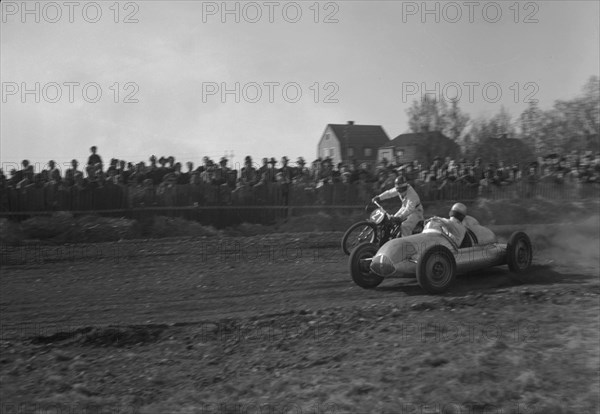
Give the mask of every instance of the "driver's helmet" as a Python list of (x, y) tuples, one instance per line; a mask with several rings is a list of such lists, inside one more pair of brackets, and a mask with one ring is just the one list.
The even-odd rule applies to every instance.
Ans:
[(467, 214), (467, 208), (464, 204), (460, 203), (455, 203), (452, 207), (449, 213), (450, 218), (451, 217), (455, 217), (457, 220), (461, 221), (464, 219)]
[(396, 189), (399, 193), (404, 193), (407, 191), (408, 187), (408, 183), (405, 177), (401, 176), (400, 176), (395, 179), (395, 180), (394, 184)]

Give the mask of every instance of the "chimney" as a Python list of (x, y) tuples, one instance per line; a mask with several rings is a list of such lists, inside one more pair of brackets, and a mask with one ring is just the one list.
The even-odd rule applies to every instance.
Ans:
[(354, 125), (354, 121), (347, 121), (347, 124), (350, 125)]

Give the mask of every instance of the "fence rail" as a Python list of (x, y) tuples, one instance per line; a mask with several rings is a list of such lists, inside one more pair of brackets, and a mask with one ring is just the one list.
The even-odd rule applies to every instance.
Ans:
[[(164, 215), (223, 225), (232, 225), (242, 222), (266, 223), (316, 209), (341, 211), (362, 208), (372, 197), (380, 192), (367, 183), (349, 184), (336, 183), (317, 188), (293, 185), (271, 185), (261, 188), (230, 190), (228, 186), (192, 185), (177, 185), (167, 188), (110, 185), (100, 188), (55, 188), (30, 186), (23, 189), (4, 189), (0, 195), (0, 217), (10, 217), (18, 219), (41, 215), (47, 215), (60, 211), (70, 211), (73, 215), (96, 214), (107, 216), (125, 217), (143, 220), (156, 215)], [(562, 184), (542, 182), (533, 183), (519, 182), (503, 186), (471, 187), (458, 183), (440, 185), (429, 183), (414, 186), (423, 202), (454, 200), (467, 201), (483, 198), (496, 200), (503, 199), (521, 199), (541, 197), (545, 198), (574, 200), (600, 197), (600, 183), (568, 183)]]

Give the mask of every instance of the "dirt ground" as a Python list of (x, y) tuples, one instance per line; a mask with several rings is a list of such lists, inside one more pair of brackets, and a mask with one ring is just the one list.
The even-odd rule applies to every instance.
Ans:
[(535, 264), (526, 275), (514, 275), (504, 266), (458, 277), (454, 286), (445, 295), (426, 295), (413, 281), (389, 280), (373, 290), (363, 290), (351, 282), (346, 257), (339, 249), (340, 232), (279, 234), (240, 238), (228, 237), (146, 240), (64, 246), (28, 245), (3, 249), (0, 289), (1, 334), (0, 343), (0, 413), (7, 413), (387, 413), (545, 413), (599, 413), (599, 239), (571, 239), (566, 247), (543, 236), (535, 236)]

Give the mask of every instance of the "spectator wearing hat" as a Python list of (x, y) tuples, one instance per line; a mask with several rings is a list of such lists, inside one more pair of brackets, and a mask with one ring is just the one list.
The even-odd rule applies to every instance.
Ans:
[(34, 182), (35, 176), (34, 172), (33, 165), (31, 165), (27, 159), (22, 162), (23, 170), (17, 171), (15, 179), (16, 183), (15, 189), (23, 189)]
[(46, 170), (49, 171), (49, 176), (48, 181), (44, 183), (44, 198), (46, 202), (46, 209), (51, 210), (57, 210), (57, 193), (58, 187), (62, 179), (61, 180), (60, 171), (56, 168)]
[(188, 169), (184, 172), (181, 172), (181, 181), (185, 184), (189, 184), (191, 179), (191, 176), (194, 172), (194, 166), (193, 162), (189, 161), (187, 162), (186, 163), (186, 169)]
[(418, 170), (417, 172), (414, 167), (414, 163), (407, 163), (406, 166), (405, 171), (405, 175), (407, 180), (410, 185), (414, 186), (419, 176)]
[[(436, 180), (441, 177), (441, 166), (442, 162), (441, 161), (441, 157), (437, 156), (436, 156), (433, 161), (429, 169), (432, 174), (434, 174)], [(433, 181), (435, 180), (430, 180)]]
[(117, 167), (117, 182), (121, 181), (126, 184), (127, 184), (129, 180), (129, 176), (130, 176), (132, 172), (133, 166), (131, 163), (128, 163), (124, 160), (119, 160)]
[[(149, 160), (150, 164), (146, 170), (145, 173), (146, 178), (151, 179), (155, 187), (160, 184), (165, 173), (163, 168), (157, 165), (157, 159), (155, 155), (152, 155)], [(163, 161), (164, 166), (164, 159), (162, 156), (161, 158)]]
[(71, 162), (71, 168), (67, 169), (65, 173), (65, 178), (66, 182), (69, 187), (73, 185), (74, 185), (75, 181), (74, 177), (76, 173), (82, 173), (78, 169), (79, 164), (77, 160), (74, 158)]
[(288, 165), (289, 161), (288, 157), (284, 155), (281, 159), (281, 161), (282, 167), (277, 170), (277, 172), (282, 174), (282, 178), (284, 183), (291, 183), (294, 176), (294, 170)]
[(241, 170), (240, 179), (242, 180), (242, 184), (245, 185), (254, 186), (258, 181), (258, 171), (254, 168), (251, 156), (245, 156), (244, 166)]
[(145, 162), (139, 162), (133, 166), (128, 178), (128, 183), (134, 183), (140, 185), (141, 185), (146, 178), (148, 178), (146, 175), (146, 167), (144, 163)]
[(487, 168), (484, 173), (484, 177), (479, 183), (479, 195), (484, 197), (489, 195), (492, 191), (492, 188), (495, 187), (500, 186), (500, 182), (497, 179), (494, 174), (494, 170), (491, 168)]
[(309, 169), (305, 168), (306, 162), (302, 157), (299, 157), (296, 163), (297, 164), (290, 188), (290, 199), (293, 199), (295, 204), (312, 204), (314, 196), (314, 192), (313, 181), (310, 175)]
[(60, 178), (60, 170), (58, 169), (54, 160), (50, 160), (48, 163), (48, 167), (45, 171), (47, 172), (45, 173), (48, 179), (53, 179), (51, 178), (56, 176), (55, 175), (57, 172)]
[(209, 157), (205, 156), (202, 159), (202, 165), (201, 165), (195, 170), (199, 175), (207, 169), (208, 162), (210, 159)]
[(289, 204), (289, 196), (290, 186), (292, 182), (294, 176), (294, 172), (292, 168), (288, 165), (289, 161), (288, 156), (282, 156), (281, 161), (282, 167), (277, 170), (276, 173), (275, 178), (281, 192), (282, 198), (282, 202), (285, 206)]
[(255, 202), (259, 204), (267, 204), (270, 199), (270, 195), (272, 191), (272, 186), (273, 184), (270, 180), (270, 173), (268, 169), (264, 171), (258, 182), (252, 187), (253, 191)]
[(275, 168), (277, 162), (274, 157), (268, 158), (262, 158), (263, 165), (258, 169), (258, 177), (259, 181), (263, 180), (267, 183), (271, 183), (275, 182), (275, 175), (277, 171)]
[(296, 163), (297, 167), (296, 168), (296, 173), (298, 173), (302, 171), (305, 168), (306, 162), (303, 157), (298, 157)]
[(175, 158), (174, 156), (170, 156), (166, 158), (166, 163), (165, 167), (167, 171), (167, 173), (171, 173), (175, 171)]
[(162, 156), (158, 159), (158, 165), (155, 171), (154, 177), (156, 178), (155, 183), (155, 185), (162, 183), (164, 180), (164, 176), (169, 172), (166, 165), (168, 160), (166, 157)]
[(118, 165), (118, 161), (120, 160), (113, 158), (112, 157), (109, 163), (109, 166), (106, 171), (107, 173), (110, 171), (114, 171), (116, 176), (116, 172)]
[(267, 157), (263, 157), (265, 158), (262, 158), (262, 163), (261, 167), (259, 167), (257, 171), (258, 177), (259, 180), (263, 179), (262, 178), (269, 169), (269, 160)]
[(71, 189), (71, 209), (76, 211), (81, 210), (89, 210), (92, 206), (92, 190), (89, 185), (89, 181), (83, 177), (83, 173), (78, 172), (74, 174), (75, 182)]
[(227, 167), (228, 159), (225, 157), (221, 157), (220, 161), (219, 162), (219, 166), (215, 168), (215, 184), (221, 186), (219, 185), (227, 184), (228, 182), (228, 175), (230, 170), (228, 166)]
[(185, 185), (189, 183), (189, 176), (184, 174), (181, 170), (182, 166), (180, 162), (176, 162), (173, 167), (174, 172), (173, 170), (172, 174), (175, 176), (177, 186), (178, 185)]
[(267, 179), (269, 183), (274, 183), (276, 179), (276, 175), (277, 171), (276, 166), (277, 162), (275, 158), (271, 157), (268, 162), (268, 172)]
[(124, 188), (127, 188), (122, 185), (122, 178), (120, 183), (120, 181), (117, 169), (113, 169), (108, 175), (104, 183), (105, 191), (106, 196), (107, 200), (105, 204), (106, 208), (113, 209), (124, 208), (127, 206), (126, 199), (124, 192)]
[(321, 168), (319, 169), (319, 173), (317, 177), (318, 181), (322, 184), (331, 184), (332, 180), (333, 171), (333, 167), (331, 158), (327, 157), (321, 163)]
[(21, 164), (22, 165), (22, 169), (15, 171), (14, 175), (10, 178), (15, 184), (16, 185), (17, 184), (26, 178), (28, 179), (28, 183), (33, 181), (33, 177), (32, 168), (30, 168), (30, 164), (29, 160), (23, 160)]
[(201, 182), (207, 185), (216, 185), (216, 166), (215, 166), (213, 161), (209, 159), (205, 167), (204, 171), (200, 173), (200, 178)]

